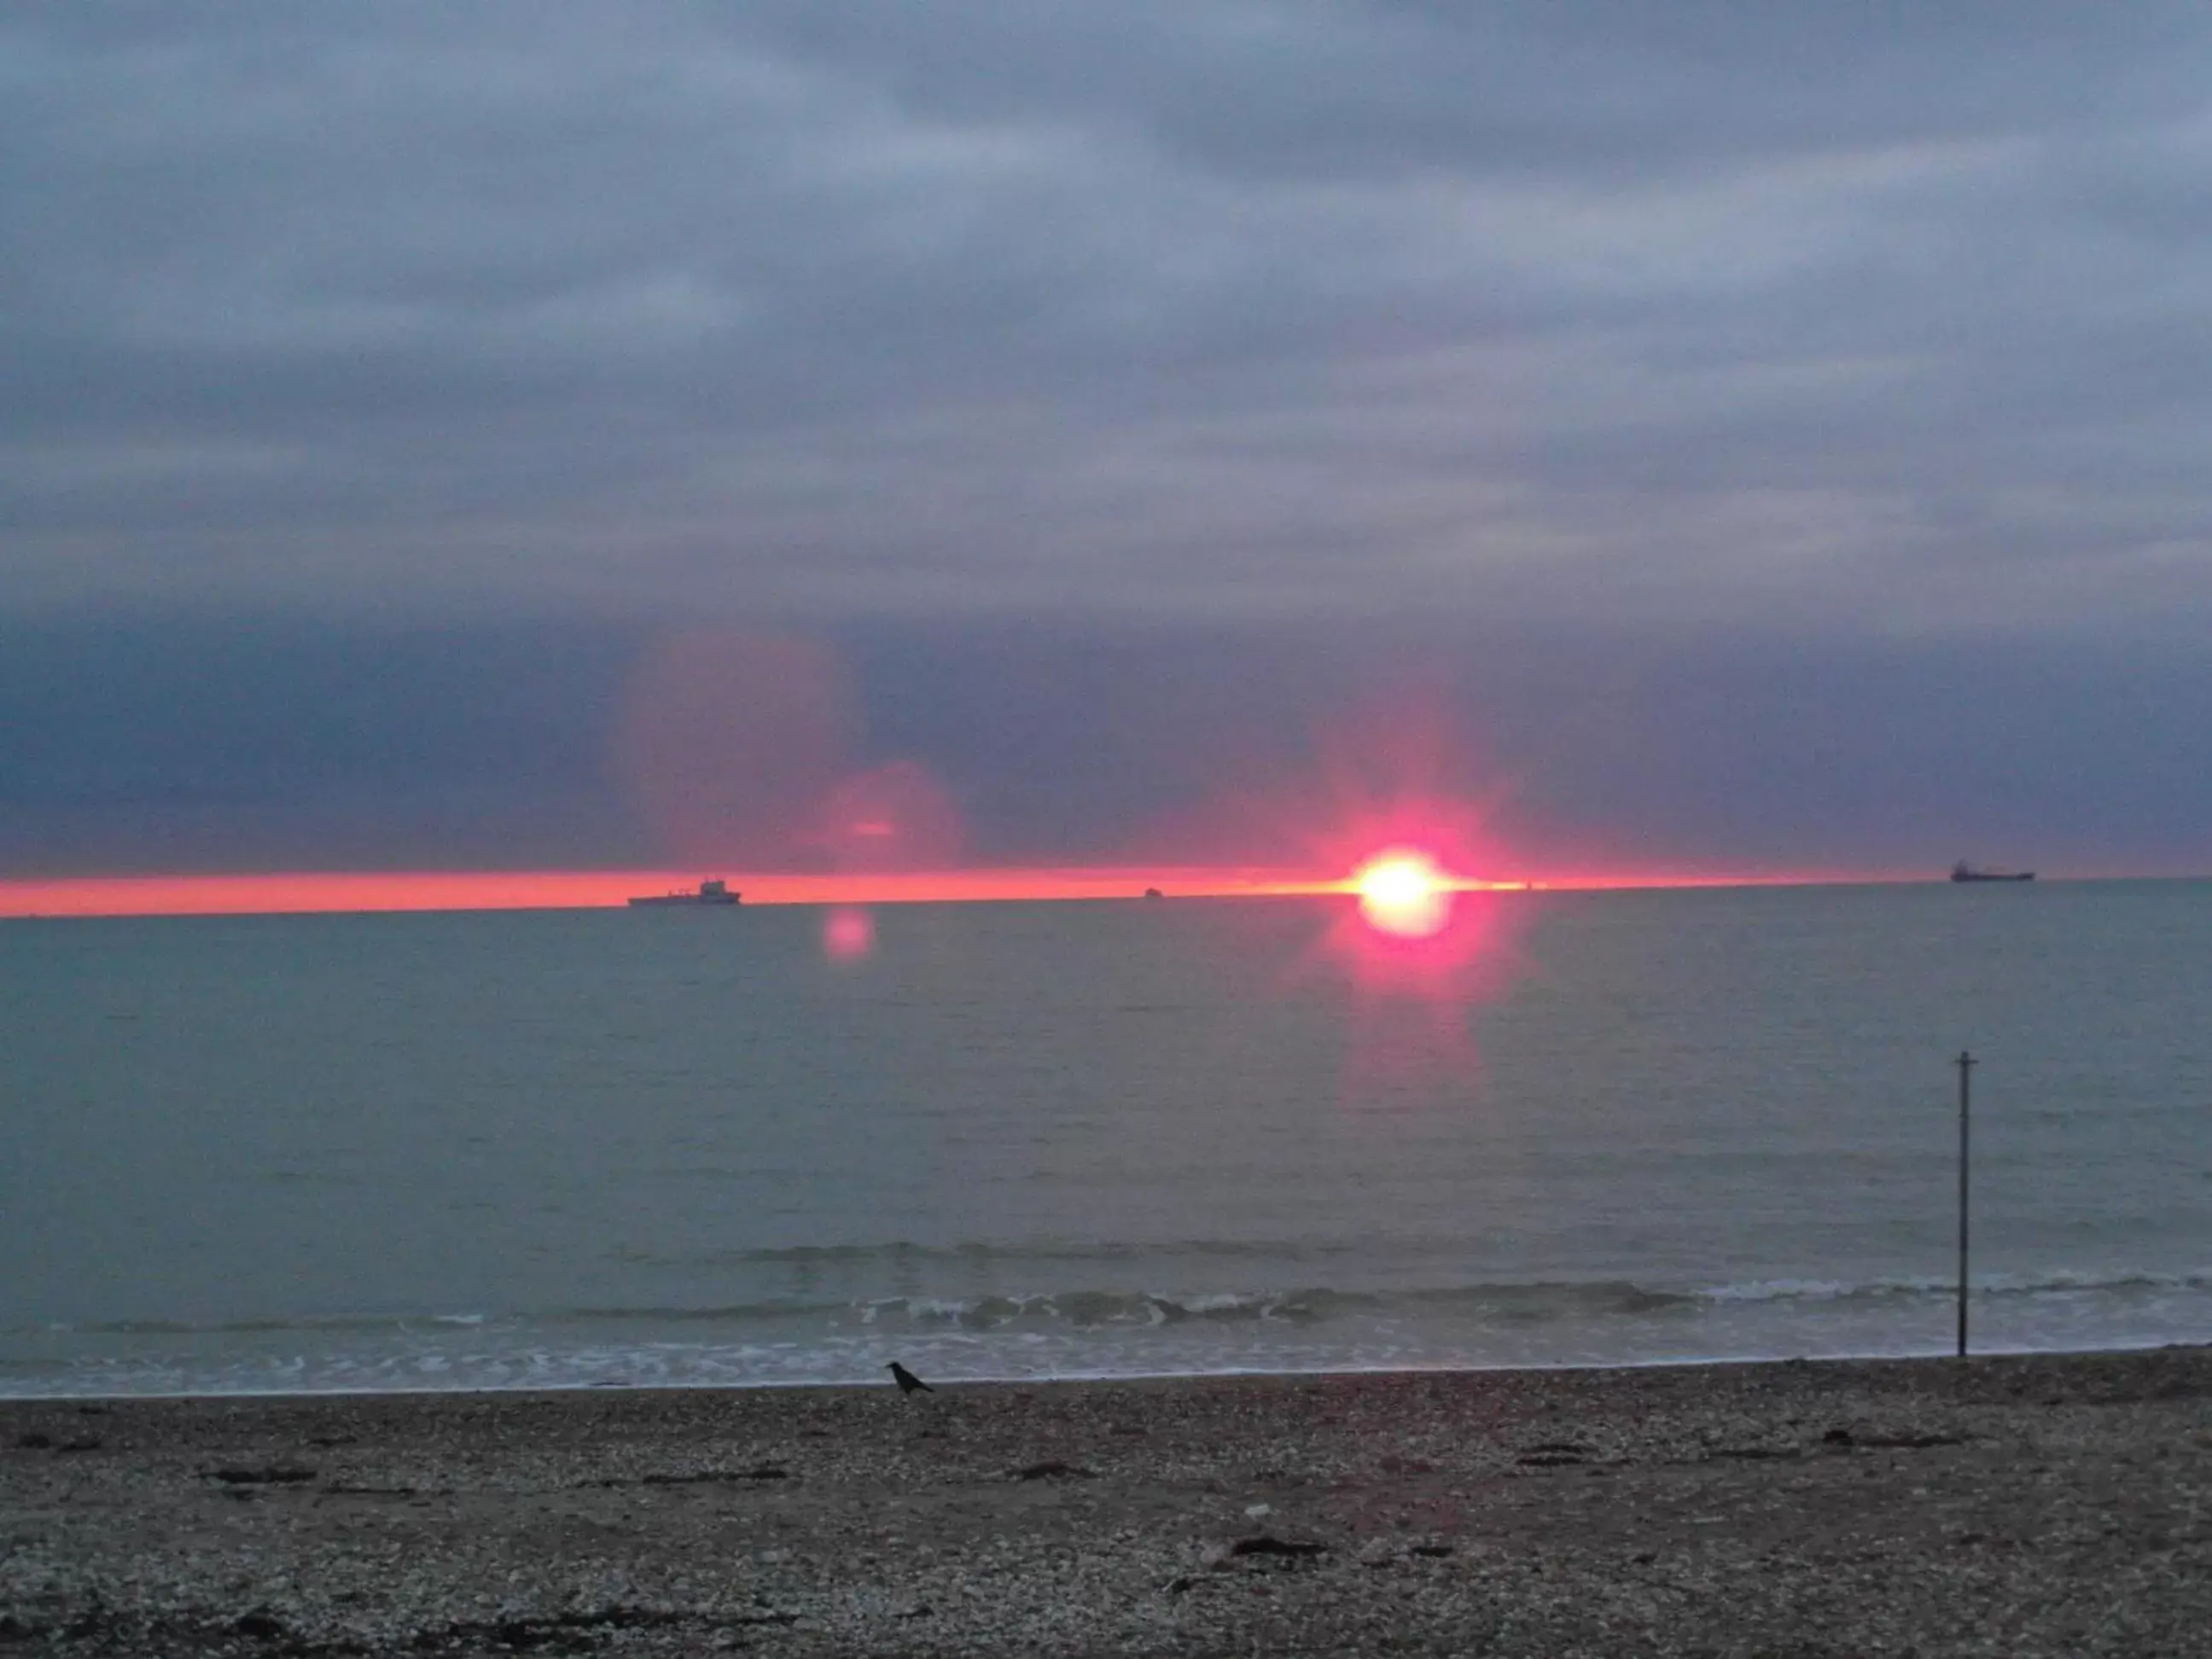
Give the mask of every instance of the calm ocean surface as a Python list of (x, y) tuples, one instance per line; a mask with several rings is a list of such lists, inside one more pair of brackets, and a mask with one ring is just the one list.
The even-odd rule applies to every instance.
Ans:
[(831, 961), (817, 910), (0, 921), (0, 1395), (874, 1380), (893, 1356), (927, 1376), (985, 1377), (1939, 1352), (1951, 1342), (1957, 1051), (1975, 1050), (1975, 1338), (1995, 1349), (2212, 1340), (2212, 883), (2040, 884), (1496, 896), (1517, 939), (1498, 994), (1471, 1005), (1367, 982), (1323, 941), (1346, 913), (1321, 900), (883, 908), (864, 960)]

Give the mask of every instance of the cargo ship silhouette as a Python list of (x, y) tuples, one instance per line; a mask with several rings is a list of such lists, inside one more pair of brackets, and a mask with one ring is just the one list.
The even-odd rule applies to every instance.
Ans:
[(724, 879), (712, 878), (701, 881), (696, 891), (678, 891), (659, 896), (633, 896), (627, 901), (630, 907), (660, 907), (735, 906), (740, 903), (741, 895), (728, 890)]

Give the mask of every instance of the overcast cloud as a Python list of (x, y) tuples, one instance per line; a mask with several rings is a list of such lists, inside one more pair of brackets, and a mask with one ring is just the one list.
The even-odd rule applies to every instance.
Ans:
[[(1965, 657), (1996, 665), (1958, 696), (1991, 711), (2019, 685), (2158, 686), (2128, 726), (2139, 808), (2158, 801), (2157, 859), (2204, 848), (2194, 674), (2212, 609), (2212, 12), (2197, 3), (1532, 4), (1316, 0), (761, 0), (723, 5), (270, 3), (13, 6), (0, 21), (0, 624), (52, 633), (125, 612), (185, 657), (229, 617), (298, 617), (303, 626), (600, 629), (590, 659), (674, 618), (744, 618), (843, 636), (878, 683), (965, 623), (1228, 629), (1249, 662), (1294, 663), (1314, 628), (1467, 629), (1493, 658), (1528, 657), (1507, 700), (1577, 661), (1706, 653), (1740, 703), (1786, 663), (1830, 662), (1820, 722), (1863, 737), (1847, 663)], [(1619, 766), (1532, 716), (1493, 714), (1556, 756), (1562, 798), (1617, 800)], [(1780, 796), (1741, 823), (1682, 817), (1677, 836), (1790, 856)], [(2071, 724), (2053, 691), (2051, 798), (2112, 721), (2109, 701)], [(124, 720), (111, 696), (48, 685), (64, 749)], [(990, 744), (961, 726), (937, 763), (991, 798)], [(1986, 823), (1932, 779), (1917, 810), (1934, 834)], [(0, 797), (51, 803), (1, 732)], [(649, 853), (614, 830), (562, 842), (561, 856)], [(907, 727), (927, 728), (930, 681), (908, 677)], [(1131, 775), (1128, 814), (1169, 786)], [(1042, 845), (1050, 813), (1002, 843)]]

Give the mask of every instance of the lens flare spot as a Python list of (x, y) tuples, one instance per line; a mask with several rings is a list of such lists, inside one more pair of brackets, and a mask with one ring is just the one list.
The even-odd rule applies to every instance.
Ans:
[(823, 939), (825, 954), (835, 963), (858, 963), (872, 954), (876, 939), (874, 918), (867, 908), (852, 906), (841, 906), (831, 909), (824, 918)]
[(1408, 939), (1425, 939), (1437, 933), (1449, 920), (1453, 906), (1452, 884), (1430, 856), (1413, 849), (1394, 848), (1372, 859), (1359, 869), (1353, 880), (1361, 914), (1369, 925), (1381, 932)]
[(711, 629), (672, 634), (648, 649), (626, 689), (615, 736), (615, 769), (672, 862), (707, 869), (778, 870), (810, 862), (808, 840), (822, 804), (845, 770), (859, 729), (858, 696), (840, 657), (829, 647), (810, 641)]
[(944, 871), (960, 865), (964, 838), (961, 814), (949, 790), (921, 763), (908, 760), (893, 762), (845, 778), (830, 794), (823, 810), (819, 844), (840, 872)]

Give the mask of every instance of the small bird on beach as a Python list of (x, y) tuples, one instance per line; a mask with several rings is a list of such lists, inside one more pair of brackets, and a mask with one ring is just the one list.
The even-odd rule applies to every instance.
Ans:
[(902, 1395), (911, 1395), (914, 1391), (934, 1392), (929, 1386), (895, 1360), (887, 1366)]

